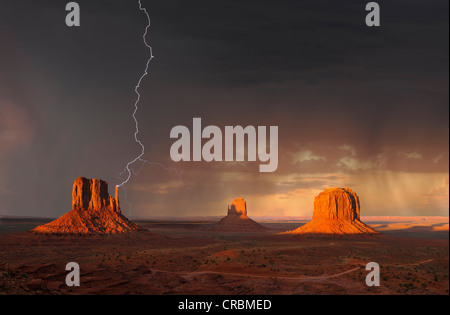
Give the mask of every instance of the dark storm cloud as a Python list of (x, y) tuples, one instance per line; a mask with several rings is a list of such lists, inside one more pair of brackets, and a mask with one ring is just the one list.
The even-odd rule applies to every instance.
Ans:
[[(154, 32), (156, 47), (175, 45), (171, 40), (178, 39), (177, 58), (171, 58), (170, 50), (167, 59), (171, 59), (171, 64), (166, 64), (167, 68), (180, 75), (180, 79), (201, 80), (202, 84), (210, 82), (232, 84), (251, 84), (291, 80), (302, 80), (313, 83), (325, 77), (367, 79), (367, 75), (373, 77), (386, 75), (399, 77), (421, 70), (422, 74), (446, 76), (445, 66), (448, 62), (444, 52), (449, 43), (446, 34), (441, 31), (443, 25), (448, 24), (448, 18), (444, 12), (448, 11), (448, 1), (381, 1), (383, 29), (369, 29), (364, 22), (366, 1), (229, 1), (221, 5), (212, 1), (190, 1), (188, 6), (182, 1), (148, 2), (149, 6), (155, 11), (154, 23), (159, 28)], [(202, 63), (196, 63), (198, 54), (202, 55)], [(169, 38), (166, 43), (163, 37)]]
[[(167, 208), (183, 214), (183, 203), (190, 202), (190, 209), (196, 209), (205, 200), (211, 201), (228, 198), (242, 191), (257, 195), (276, 194), (338, 182), (329, 172), (355, 173), (376, 170), (399, 172), (448, 172), (448, 0), (402, 0), (380, 1), (382, 28), (370, 29), (364, 23), (366, 1), (298, 0), (269, 1), (141, 0), (150, 13), (152, 24), (147, 38), (156, 55), (141, 88), (142, 98), (138, 114), (141, 138), (146, 147), (146, 158), (180, 168), (190, 192), (172, 183), (178, 179), (172, 172), (161, 176), (153, 166), (141, 177), (133, 177), (130, 201), (138, 201), (156, 216), (158, 207), (151, 207), (158, 199)], [(147, 20), (135, 1), (79, 0), (82, 12), (80, 29), (69, 29), (64, 23), (66, 1), (48, 0), (1, 0), (0, 5), (0, 116), (0, 213), (54, 216), (62, 214), (70, 208), (70, 195), (73, 179), (79, 176), (104, 178), (113, 186), (118, 180), (116, 176), (128, 161), (139, 154), (139, 147), (133, 142), (134, 124), (131, 115), (135, 98), (134, 87), (143, 70), (148, 53), (141, 40)], [(202, 117), (204, 125), (278, 125), (280, 129), (280, 160), (278, 172), (263, 179), (254, 166), (240, 167), (228, 166), (218, 169), (212, 166), (171, 163), (168, 152), (172, 142), (169, 138), (170, 128), (179, 124), (190, 126), (193, 117)], [(326, 159), (295, 161), (295, 156), (306, 150)], [(317, 180), (274, 178), (306, 173), (318, 174)], [(356, 154), (338, 148), (346, 145), (352, 146)], [(225, 177), (228, 173), (237, 174), (238, 181)], [(204, 186), (206, 180), (214, 184)]]

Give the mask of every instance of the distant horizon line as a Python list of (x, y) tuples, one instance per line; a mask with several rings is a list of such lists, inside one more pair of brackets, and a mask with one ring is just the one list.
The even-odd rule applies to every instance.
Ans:
[[(175, 216), (176, 215), (168, 216), (132, 216), (126, 217), (133, 220), (187, 220), (214, 219), (221, 218), (225, 216), (225, 215), (207, 215)], [(404, 219), (413, 218), (424, 218), (445, 219), (449, 220), (450, 216), (436, 215), (369, 215), (367, 216), (360, 216), (361, 220), (369, 220), (377, 218), (400, 218)], [(283, 216), (248, 216), (256, 220), (284, 220), (288, 221), (297, 220), (312, 220), (312, 215), (287, 215)], [(54, 220), (60, 217), (50, 217), (28, 216), (6, 215), (0, 214), (0, 219), (31, 219)]]

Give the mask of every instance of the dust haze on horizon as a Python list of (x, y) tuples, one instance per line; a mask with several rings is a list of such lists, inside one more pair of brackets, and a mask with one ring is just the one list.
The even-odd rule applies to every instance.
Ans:
[[(327, 187), (351, 187), (361, 198), (361, 216), (449, 216), (449, 111), (448, 74), (449, 44), (448, 1), (382, 1), (382, 28), (370, 30), (364, 23), (366, 1), (352, 0), (341, 3), (334, 1), (260, 1), (256, 4), (234, 0), (223, 2), (201, 0), (185, 1), (142, 0), (153, 21), (147, 39), (155, 56), (140, 89), (141, 97), (139, 110), (140, 138), (146, 148), (145, 159), (176, 167), (184, 180), (158, 166), (146, 165), (127, 184), (127, 196), (121, 196), (122, 212), (139, 217), (172, 216), (222, 216), (233, 199), (243, 197), (247, 201), (249, 216), (308, 216), (312, 214), (314, 197)], [(134, 88), (147, 60), (148, 52), (141, 39), (147, 21), (133, 1), (99, 1), (81, 2), (82, 26), (76, 32), (64, 25), (64, 5), (50, 0), (0, 2), (0, 193), (0, 215), (58, 217), (71, 209), (71, 193), (74, 179), (81, 176), (107, 180), (111, 192), (120, 180), (116, 177), (126, 163), (139, 154), (140, 149), (133, 140), (134, 124), (131, 116), (135, 99)], [(279, 163), (276, 173), (258, 173), (258, 163), (173, 163), (170, 158), (170, 129), (177, 125), (191, 126), (193, 117), (201, 117), (203, 125), (279, 126)]]

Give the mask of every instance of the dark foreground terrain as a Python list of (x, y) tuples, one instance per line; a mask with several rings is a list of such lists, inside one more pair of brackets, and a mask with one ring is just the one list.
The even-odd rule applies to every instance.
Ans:
[[(412, 225), (396, 224), (390, 225), (383, 221), (371, 226), (382, 230), (383, 235), (350, 237), (283, 235), (277, 233), (298, 227), (300, 223), (265, 223), (268, 232), (256, 233), (222, 233), (212, 232), (207, 228), (212, 222), (137, 221), (150, 232), (136, 232), (127, 236), (95, 237), (77, 237), (34, 235), (25, 231), (43, 223), (35, 221), (17, 219), (0, 223), (0, 294), (217, 294), (448, 294), (449, 284), (449, 257), (448, 224), (440, 223), (416, 227)], [(66, 274), (65, 267), (68, 262), (77, 262), (81, 268), (81, 287), (67, 287), (65, 283)], [(381, 286), (368, 288), (365, 283), (367, 272), (364, 268), (368, 262), (377, 262), (381, 268)]]

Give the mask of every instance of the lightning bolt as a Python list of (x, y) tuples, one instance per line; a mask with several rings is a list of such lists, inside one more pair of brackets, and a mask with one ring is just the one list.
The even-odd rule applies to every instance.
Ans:
[[(133, 174), (137, 175), (144, 166), (144, 164), (147, 164), (159, 166), (166, 170), (170, 171), (174, 171), (179, 178), (182, 183), (182, 178), (178, 172), (175, 168), (167, 167), (160, 163), (148, 161), (143, 158), (145, 151), (145, 147), (138, 137), (139, 131), (139, 123), (136, 117), (136, 114), (138, 110), (138, 106), (141, 99), (141, 95), (139, 92), (140, 86), (143, 80), (148, 74), (149, 67), (150, 63), (154, 58), (152, 47), (148, 43), (146, 39), (151, 23), (150, 16), (146, 8), (142, 6), (141, 0), (138, 0), (139, 9), (145, 13), (148, 22), (143, 35), (143, 41), (149, 52), (149, 56), (147, 60), (145, 68), (143, 73), (140, 77), (135, 88), (135, 92), (137, 96), (134, 106), (134, 110), (132, 116), (135, 123), (135, 129), (134, 138), (136, 143), (140, 146), (141, 150), (140, 154), (135, 158), (132, 161), (128, 162), (123, 172), (119, 176), (120, 179), (123, 179), (122, 175), (126, 174), (125, 179), (116, 187), (121, 187), (127, 184)], [(137, 162), (141, 162), (142, 164), (139, 170), (136, 172), (132, 170), (132, 166)]]
[(138, 110), (138, 105), (141, 98), (141, 94), (139, 93), (139, 89), (143, 79), (148, 75), (149, 64), (154, 57), (152, 47), (147, 43), (146, 38), (151, 22), (150, 17), (145, 7), (143, 7), (140, 0), (138, 0), (139, 9), (144, 12), (147, 18), (148, 22), (143, 37), (143, 41), (145, 45), (148, 49), (150, 54), (148, 59), (146, 63), (145, 69), (138, 82), (135, 88), (135, 93), (137, 94), (137, 98), (134, 105), (134, 111), (132, 116), (134, 120), (135, 124), (135, 128), (134, 139), (139, 145), (141, 149), (141, 153), (133, 160), (127, 163), (124, 171), (128, 174), (125, 180), (120, 184), (116, 186), (121, 187), (124, 185), (130, 180), (132, 173), (130, 167), (137, 162), (141, 160), (145, 153), (145, 148), (142, 142), (138, 139), (139, 129), (139, 124), (137, 119), (136, 114)]

